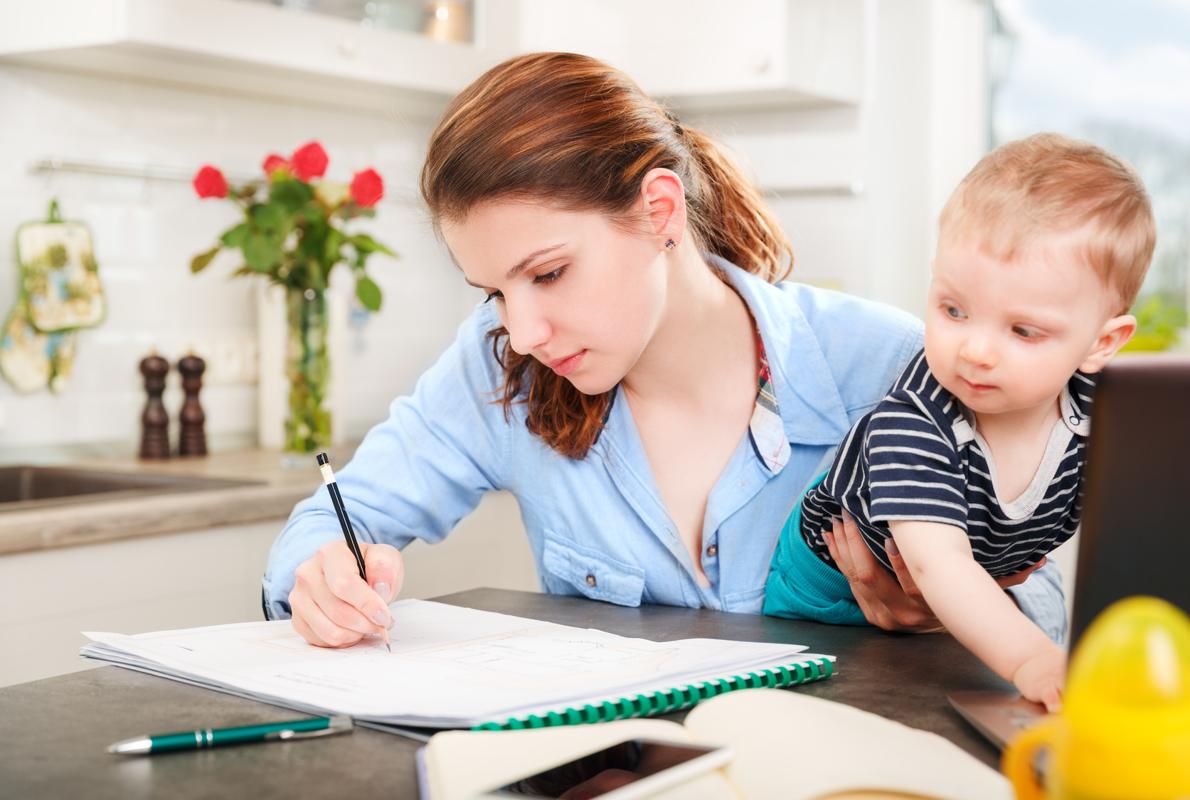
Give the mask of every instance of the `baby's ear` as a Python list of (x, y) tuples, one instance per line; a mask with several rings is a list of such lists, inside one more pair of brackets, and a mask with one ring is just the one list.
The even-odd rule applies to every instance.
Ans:
[(1084, 362), (1080, 365), (1079, 370), (1085, 373), (1096, 373), (1103, 369), (1106, 364), (1132, 337), (1136, 331), (1137, 323), (1136, 318), (1128, 313), (1110, 318), (1105, 322)]

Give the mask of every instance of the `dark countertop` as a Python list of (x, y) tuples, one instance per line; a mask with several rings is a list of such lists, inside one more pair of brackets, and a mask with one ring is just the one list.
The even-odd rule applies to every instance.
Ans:
[[(245, 746), (135, 758), (111, 756), (104, 749), (113, 741), (152, 732), (248, 724), (296, 716), (275, 707), (111, 666), (0, 688), (0, 797), (181, 798), (250, 796), (257, 800), (306, 796), (417, 798), (414, 754), (420, 742), (362, 728), (349, 735), (309, 741)], [(699, 637), (799, 643), (838, 657), (838, 672), (831, 679), (798, 687), (797, 691), (852, 705), (940, 735), (994, 767), (998, 753), (952, 712), (944, 696), (951, 691), (1010, 688), (948, 635), (898, 635), (867, 628), (832, 626), (702, 610), (654, 606), (625, 608), (582, 599), (480, 588), (436, 599), (449, 603), (658, 640)]]

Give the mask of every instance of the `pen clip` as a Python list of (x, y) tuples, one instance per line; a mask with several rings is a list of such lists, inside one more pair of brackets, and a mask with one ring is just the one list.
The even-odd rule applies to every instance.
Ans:
[(277, 740), (286, 741), (300, 739), (314, 738), (352, 731), (354, 726), (351, 717), (337, 715), (331, 717), (327, 728), (310, 731), (296, 731), (291, 729), (267, 733), (263, 738), (267, 740)]

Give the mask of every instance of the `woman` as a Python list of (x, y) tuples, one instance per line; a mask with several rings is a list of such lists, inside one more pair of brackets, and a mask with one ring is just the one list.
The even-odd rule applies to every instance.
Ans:
[[(824, 466), (853, 421), (874, 405), (921, 343), (920, 322), (902, 312), (851, 297), (780, 281), (792, 263), (791, 247), (753, 186), (706, 136), (683, 127), (621, 73), (596, 60), (573, 54), (547, 53), (514, 57), (486, 73), (451, 102), (431, 140), (420, 184), (432, 218), (465, 279), (488, 295), (463, 324), (454, 343), (366, 439), (337, 479), (364, 547), (370, 587), (359, 578), (324, 488), (297, 506), (271, 552), (264, 583), (266, 612), (274, 618), (292, 614), (295, 630), (316, 646), (347, 646), (391, 623), (387, 607), (403, 580), (399, 548), (416, 538), (439, 542), (487, 491), (506, 489), (517, 497), (544, 590), (633, 606), (645, 602), (758, 613), (777, 533), (800, 491)], [(838, 531), (839, 559), (870, 622), (886, 628), (924, 630), (938, 626), (906, 577), (899, 583), (882, 573), (853, 532)], [(1022, 607), (1041, 622), (1063, 619), (1061, 589), (1054, 575), (1038, 575), (1017, 590)]]

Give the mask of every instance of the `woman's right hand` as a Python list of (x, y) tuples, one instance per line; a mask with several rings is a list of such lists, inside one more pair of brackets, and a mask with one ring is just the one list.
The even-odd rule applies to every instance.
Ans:
[(294, 587), (288, 597), (294, 630), (312, 645), (338, 648), (352, 645), (369, 635), (377, 635), (390, 628), (393, 621), (387, 605), (397, 595), (403, 581), (404, 566), (400, 551), (388, 544), (360, 544), (370, 585), (360, 578), (355, 558), (342, 539), (326, 544), (296, 569)]

